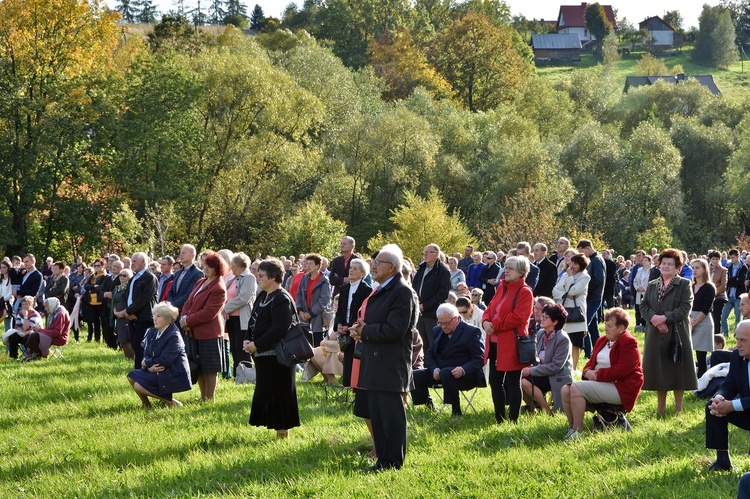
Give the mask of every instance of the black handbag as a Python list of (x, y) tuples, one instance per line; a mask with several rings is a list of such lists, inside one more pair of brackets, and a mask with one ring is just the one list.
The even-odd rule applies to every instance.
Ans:
[(677, 322), (673, 323), (673, 324), (670, 342), (669, 345), (669, 357), (672, 362), (678, 365), (683, 365), (683, 347), (681, 339), (677, 327)]
[(354, 341), (349, 334), (339, 335), (338, 340), (339, 347), (342, 352), (347, 351), (354, 346)]
[(363, 351), (363, 344), (361, 341), (357, 342), (356, 343), (353, 352), (353, 358), (356, 359), (361, 359)]
[[(514, 332), (517, 342), (517, 346), (519, 361), (522, 364), (538, 364), (539, 360), (537, 356), (536, 345), (536, 335), (528, 334), (523, 336), (519, 336), (517, 329)], [(520, 289), (519, 290), (514, 297), (512, 309), (515, 310)]]
[(198, 342), (195, 338), (189, 337), (188, 345), (189, 343), (188, 353), (187, 357), (190, 370), (191, 380), (194, 385), (198, 382), (198, 378), (202, 371), (200, 361), (200, 357), (198, 349)]
[[(576, 305), (576, 297), (574, 297), (574, 307), (564, 307), (567, 313), (566, 323), (570, 323), (587, 322), (581, 308)], [(570, 290), (570, 287), (563, 296), (561, 300), (564, 306), (564, 304)]]
[(282, 365), (289, 367), (309, 359), (314, 356), (313, 350), (302, 327), (299, 323), (293, 323), (292, 327), (288, 330), (284, 337), (279, 341), (275, 348), (277, 361)]

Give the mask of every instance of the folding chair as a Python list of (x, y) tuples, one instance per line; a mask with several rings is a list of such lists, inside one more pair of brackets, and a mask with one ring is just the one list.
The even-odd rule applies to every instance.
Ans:
[(59, 358), (63, 360), (65, 359), (64, 354), (64, 350), (67, 345), (67, 343), (64, 345), (59, 346), (57, 345), (51, 345), (50, 348), (50, 356), (53, 358)]
[[(473, 401), (477, 393), (480, 386), (476, 386), (476, 387), (464, 390), (458, 390), (466, 405), (464, 412), (467, 413), (472, 409), (476, 415), (478, 412), (473, 405)], [(439, 383), (429, 387), (437, 400), (439, 399), (441, 411), (446, 405), (443, 398), (442, 389), (442, 384)]]
[(352, 392), (351, 387), (345, 387), (341, 385), (336, 385), (324, 384), (325, 395), (326, 403), (331, 402), (338, 403), (344, 405), (349, 405), (349, 397)]

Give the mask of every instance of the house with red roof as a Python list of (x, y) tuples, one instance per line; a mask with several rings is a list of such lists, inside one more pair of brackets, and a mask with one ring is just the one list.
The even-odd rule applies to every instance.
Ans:
[[(566, 34), (578, 34), (580, 40), (583, 45), (586, 45), (595, 39), (586, 27), (585, 18), (585, 13), (588, 3), (584, 2), (579, 5), (562, 5), (559, 12), (557, 24), (557, 33)], [(616, 27), (616, 22), (614, 13), (611, 5), (603, 5), (604, 11), (607, 18), (612, 25), (614, 30)]]

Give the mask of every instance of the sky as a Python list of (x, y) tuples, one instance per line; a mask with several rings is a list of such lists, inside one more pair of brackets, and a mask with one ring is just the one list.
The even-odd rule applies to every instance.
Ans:
[[(698, 18), (704, 4), (715, 5), (720, 4), (719, 0), (621, 0), (615, 3), (608, 3), (618, 10), (620, 18), (625, 17), (635, 25), (647, 18), (653, 16), (662, 16), (666, 11), (679, 10), (685, 20), (683, 26), (686, 30), (692, 26), (698, 27)], [(581, 1), (549, 0), (505, 0), (511, 9), (512, 15), (521, 14), (530, 19), (556, 20), (560, 5), (578, 5)], [(262, 7), (265, 15), (279, 18), (285, 7), (294, 0), (242, 0), (248, 8), (249, 14), (257, 3)], [(155, 0), (159, 12), (165, 12), (175, 9), (173, 0)], [(197, 5), (197, 0), (184, 0), (186, 7)], [(210, 0), (201, 0), (201, 6), (209, 6)], [(117, 0), (109, 0), (108, 3), (113, 7), (119, 3)], [(297, 4), (300, 8), (304, 0), (296, 0)], [(604, 5), (608, 4), (607, 0), (599, 1)]]

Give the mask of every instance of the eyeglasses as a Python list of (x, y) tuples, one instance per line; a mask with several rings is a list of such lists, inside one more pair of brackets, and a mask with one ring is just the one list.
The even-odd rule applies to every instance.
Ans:
[(385, 263), (392, 265), (394, 265), (392, 262), (384, 261), (377, 259), (376, 259), (372, 261), (375, 265), (379, 265)]
[(453, 318), (452, 318), (448, 321), (438, 321), (438, 324), (443, 327), (445, 327), (449, 325), (454, 321), (455, 317)]
[(541, 320), (545, 320), (550, 318), (549, 317), (546, 313), (542, 313), (540, 317), (541, 317)]
[(128, 278), (131, 277), (127, 274), (119, 274), (119, 277), (122, 278)]
[(477, 293), (471, 293), (471, 296), (476, 297), (478, 297), (483, 296), (481, 294)]

